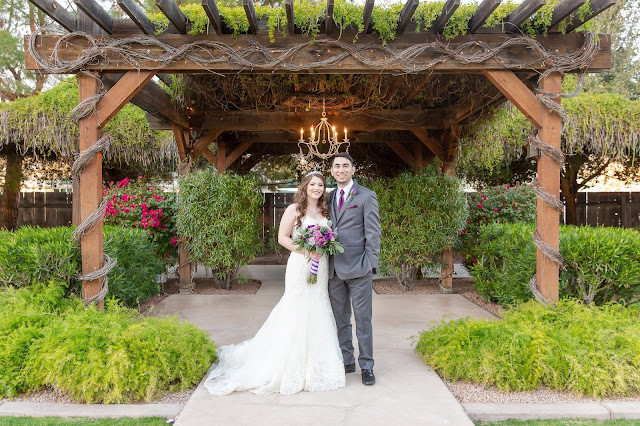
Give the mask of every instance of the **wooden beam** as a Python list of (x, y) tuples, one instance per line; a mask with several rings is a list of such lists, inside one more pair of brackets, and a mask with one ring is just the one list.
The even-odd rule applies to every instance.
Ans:
[(171, 24), (182, 34), (186, 34), (187, 30), (187, 19), (182, 11), (175, 2), (174, 0), (155, 0), (155, 4), (168, 19)]
[(151, 79), (156, 72), (150, 71), (140, 71), (142, 72), (128, 71), (100, 100), (97, 105), (97, 112), (96, 117), (98, 121), (98, 127), (103, 128), (113, 116), (137, 94)]
[(334, 0), (327, 0), (327, 4), (326, 9), (324, 25), (325, 23), (325, 34), (330, 35), (333, 30), (333, 26), (334, 22), (333, 18)]
[[(217, 60), (206, 67), (184, 57), (169, 63), (153, 61), (144, 62), (138, 66), (115, 54), (98, 58), (93, 62), (86, 64), (86, 69), (107, 73), (121, 73), (125, 71), (142, 69), (165, 73), (207, 73), (213, 71), (223, 73), (259, 73), (300, 74), (299, 70), (287, 70), (281, 65), (259, 65), (249, 67), (226, 60), (227, 54), (220, 50), (203, 46), (198, 53), (201, 57), (209, 55)], [(432, 60), (438, 64), (420, 73), (427, 74), (434, 72), (457, 72), (472, 73), (484, 70), (502, 70), (524, 64), (532, 70), (544, 70), (550, 65), (545, 62), (535, 63), (528, 45), (513, 45), (499, 61), (491, 59), (479, 64), (460, 63), (453, 59), (442, 61), (442, 53), (428, 49), (415, 59), (418, 65)], [(269, 43), (268, 36), (238, 35), (237, 40), (228, 35), (219, 36), (207, 35), (212, 39), (232, 43), (235, 51), (241, 54), (255, 51), (255, 42), (259, 41), (269, 54), (277, 58), (286, 50), (300, 43), (308, 43), (308, 39), (303, 35), (297, 34), (278, 39), (276, 43)], [(406, 67), (412, 67), (413, 59), (379, 69), (375, 69), (354, 57), (348, 56), (337, 61), (317, 66), (307, 73), (376, 74), (396, 74), (406, 72)], [(545, 37), (539, 36), (534, 37), (544, 49), (559, 55), (575, 54), (584, 47), (585, 34), (549, 34)], [(341, 50), (337, 45), (323, 45), (318, 41), (296, 53), (294, 64), (319, 62), (332, 58)], [(366, 60), (383, 61), (383, 53), (376, 34), (361, 34), (356, 43), (350, 44), (350, 48), (356, 49)], [(453, 50), (468, 42), (483, 42), (488, 44), (488, 48), (499, 46), (506, 41), (505, 37), (517, 37), (517, 35), (475, 34), (458, 37), (448, 42), (448, 47)], [(422, 33), (408, 33), (388, 43), (388, 47), (400, 51), (416, 47), (416, 43), (429, 43), (441, 36)], [(606, 35), (599, 35), (600, 49), (589, 66), (591, 72), (611, 67), (611, 38)], [(86, 39), (78, 38), (62, 47), (60, 59), (73, 60), (80, 57), (89, 44)], [(40, 57), (49, 58), (61, 36), (55, 35), (39, 35), (35, 43)], [(176, 47), (195, 42), (192, 35), (165, 34), (154, 37), (157, 41)], [(161, 55), (160, 49), (152, 46), (133, 43), (126, 48), (133, 54), (150, 52)], [(26, 69), (47, 72), (38, 68), (35, 61), (28, 53), (29, 37), (25, 41), (27, 49), (25, 59)], [(471, 43), (462, 54), (475, 52), (475, 44)], [(341, 43), (326, 38), (322, 43)], [(114, 41), (126, 36), (110, 36)], [(576, 65), (576, 72), (585, 69)]]
[(574, 30), (579, 27), (586, 22), (592, 19), (612, 6), (618, 1), (616, 0), (591, 0), (590, 3), (591, 13), (586, 15), (583, 20), (580, 20), (579, 17), (575, 16), (566, 28), (566, 32), (568, 33)]
[(415, 160), (411, 154), (404, 148), (400, 142), (387, 142), (387, 145), (392, 148), (392, 149), (409, 167), (413, 168), (415, 165)]
[(374, 6), (375, 0), (366, 0), (363, 12), (363, 28), (364, 28), (363, 32), (366, 34), (370, 33), (369, 29), (370, 25), (371, 18)]
[(506, 17), (505, 21), (505, 25), (504, 32), (510, 32), (515, 30), (521, 25), (530, 17), (538, 11), (544, 5), (546, 0), (524, 0), (517, 8)]
[(223, 131), (221, 130), (208, 130), (205, 134), (201, 136), (195, 144), (191, 153), (192, 161), (196, 160), (200, 154), (204, 154), (204, 153), (213, 142), (217, 138), (218, 138)]
[(103, 30), (109, 34), (113, 34), (113, 20), (109, 14), (94, 0), (74, 0), (77, 7), (81, 10), (103, 29)]
[(255, 35), (258, 33), (258, 19), (256, 14), (253, 0), (243, 0), (242, 2), (245, 13), (249, 22), (250, 32)]
[(209, 148), (207, 146), (202, 152), (202, 156), (208, 160), (210, 164), (214, 165), (212, 166), (217, 166), (218, 162), (217, 161), (217, 156), (211, 152)]
[(407, 0), (402, 9), (399, 15), (398, 24), (396, 34), (398, 36), (404, 33), (404, 32), (412, 18), (419, 4), (419, 0)]
[[(149, 81), (131, 100), (131, 102), (167, 125), (161, 130), (172, 130), (171, 123), (175, 122), (184, 128), (189, 127), (186, 117), (178, 111), (170, 97), (162, 88), (152, 81)], [(103, 74), (102, 82), (109, 88), (114, 86), (123, 76), (123, 74)], [(160, 129), (151, 129), (155, 131)]]
[[(546, 299), (552, 302), (558, 301), (559, 295), (559, 265), (547, 258), (538, 247), (537, 251), (536, 274), (538, 288)], [(542, 240), (556, 250), (559, 250), (559, 212), (538, 198), (537, 203), (537, 230)], [(560, 197), (560, 164), (544, 154), (538, 161), (538, 183), (544, 190), (558, 198)], [(561, 134), (562, 122), (558, 114), (545, 107), (542, 125), (539, 132), (540, 139), (558, 149), (561, 149)], [(562, 90), (561, 83), (561, 77), (559, 73), (553, 73), (541, 80), (541, 88), (546, 91), (559, 94)], [(552, 99), (559, 104), (561, 101), (560, 97)]]
[(214, 30), (217, 35), (222, 35), (222, 20), (218, 9), (215, 0), (201, 0), (201, 4), (207, 15), (209, 19), (210, 23)]
[(405, 75), (399, 75), (393, 77), (390, 84), (388, 86), (384, 96), (383, 101), (390, 102), (394, 96), (395, 96), (405, 79)]
[(484, 0), (480, 5), (470, 20), (469, 25), (469, 33), (476, 33), (484, 24), (486, 20), (495, 10), (500, 4), (502, 0)]
[(223, 174), (227, 167), (226, 160), (226, 142), (222, 141), (219, 141), (216, 143), (217, 147), (217, 152), (216, 156), (217, 160), (217, 164), (216, 166), (218, 174)]
[(226, 165), (225, 169), (229, 168), (233, 162), (235, 162), (240, 156), (244, 154), (247, 150), (253, 143), (251, 142), (243, 142), (237, 146), (226, 158), (226, 160), (225, 165)]
[(69, 12), (57, 2), (52, 0), (28, 0), (48, 16), (68, 31), (72, 32), (76, 30), (76, 16)]
[(441, 33), (444, 29), (445, 25), (460, 5), (460, 0), (447, 0), (440, 14), (433, 23), (431, 27), (431, 33)]
[(173, 130), (174, 136), (176, 143), (180, 161), (183, 162), (187, 161), (189, 152), (188, 149), (188, 141), (185, 140), (184, 133), (184, 128), (174, 123), (173, 126)]
[[(329, 121), (340, 129), (346, 125), (350, 130), (411, 130), (418, 127), (437, 129), (443, 128), (443, 115), (437, 111), (393, 110), (379, 110), (377, 111), (366, 111), (355, 113), (347, 113), (343, 112), (328, 114)], [(317, 115), (303, 114), (292, 112), (281, 112), (249, 111), (209, 111), (201, 129), (215, 129), (231, 131), (243, 131), (259, 129), (263, 131), (291, 130), (298, 131), (302, 127), (307, 128), (311, 125), (316, 125), (318, 121)]]
[(292, 36), (295, 32), (295, 30), (294, 5), (293, 7), (294, 0), (285, 0), (285, 5), (287, 20), (287, 26), (288, 34)]
[(154, 29), (153, 25), (140, 5), (134, 0), (117, 0), (117, 3), (119, 6), (131, 19), (140, 29), (143, 33), (148, 34), (154, 34)]
[(563, 0), (555, 7), (552, 13), (552, 17), (549, 26), (550, 31), (556, 29), (558, 25), (578, 9), (585, 4), (587, 0)]
[(443, 148), (440, 142), (436, 140), (430, 135), (428, 131), (423, 128), (416, 128), (412, 130), (413, 134), (438, 158), (443, 162), (445, 158), (445, 153)]
[(401, 104), (401, 108), (405, 108), (409, 106), (415, 97), (429, 82), (433, 80), (435, 74), (425, 74), (420, 81), (412, 86), (409, 92), (405, 95)]
[[(80, 174), (80, 220), (84, 220), (98, 208), (103, 198), (102, 187), (102, 152), (91, 155), (91, 159)], [(103, 266), (103, 222), (101, 219), (96, 226), (81, 237), (82, 275), (94, 272)], [(89, 149), (101, 135), (101, 131), (97, 125), (95, 112), (79, 121), (79, 138), (80, 152)], [(79, 87), (79, 102), (97, 94), (99, 81), (95, 78), (81, 73), (78, 77)], [(97, 295), (101, 288), (101, 280), (82, 281), (82, 298), (87, 298)], [(101, 303), (101, 307), (105, 306)]]
[(483, 73), (532, 123), (538, 128), (542, 127), (543, 105), (525, 84), (511, 71), (507, 70), (501, 71), (484, 71)]

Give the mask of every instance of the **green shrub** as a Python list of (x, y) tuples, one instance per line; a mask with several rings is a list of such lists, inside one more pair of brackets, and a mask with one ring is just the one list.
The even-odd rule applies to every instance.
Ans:
[[(633, 230), (618, 228), (560, 226), (560, 252), (566, 260), (565, 268), (560, 270), (560, 297), (575, 297), (587, 303), (594, 302), (599, 305), (611, 302), (618, 302), (626, 304), (637, 302), (640, 296), (640, 233)], [(532, 236), (535, 225), (519, 223), (521, 224), (494, 224), (480, 227), (478, 235), (479, 243), (471, 253), (475, 260), (470, 269), (470, 273), (476, 280), (475, 286), (480, 294), (491, 301), (506, 305), (531, 298), (528, 284), (536, 269), (536, 251)]]
[(254, 178), (227, 173), (220, 176), (213, 167), (185, 176), (180, 181), (180, 189), (177, 199), (178, 208), (177, 219), (178, 232), (186, 246), (193, 261), (200, 263), (212, 269), (217, 285), (221, 288), (230, 289), (239, 267), (250, 260), (259, 252), (261, 244), (260, 235), (259, 210), (263, 202), (263, 197)]
[(114, 302), (109, 302), (106, 311), (99, 311), (95, 307), (85, 308), (79, 299), (66, 299), (62, 297), (64, 285), (53, 283), (47, 286), (39, 284), (29, 288), (16, 289), (8, 288), (0, 292), (0, 361), (4, 367), (0, 371), (0, 394), (12, 396), (19, 392), (38, 389), (49, 386), (82, 402), (93, 403), (116, 403), (143, 400), (149, 401), (163, 392), (187, 389), (198, 383), (215, 359), (215, 346), (204, 332), (187, 322), (174, 317), (160, 318), (140, 318), (136, 311), (125, 308)]
[[(44, 228), (21, 227), (16, 232), (0, 231), (0, 284), (5, 286), (24, 287), (52, 280), (60, 283), (67, 289), (67, 293), (79, 295), (81, 285), (77, 278), (81, 268), (81, 256), (79, 248), (72, 243), (73, 227)], [(160, 289), (157, 283), (157, 275), (165, 271), (164, 263), (156, 256), (155, 247), (143, 230), (104, 226), (104, 252), (118, 260), (118, 264), (109, 274), (109, 292), (107, 297), (114, 297), (120, 300), (127, 306), (137, 306), (142, 300), (159, 293)]]
[(162, 292), (157, 280), (157, 275), (166, 272), (166, 266), (157, 253), (156, 246), (151, 240), (149, 234), (139, 229), (132, 229), (109, 226), (105, 226), (104, 231), (104, 252), (118, 261), (116, 267), (109, 273), (108, 278), (109, 291), (106, 298), (114, 297), (122, 302), (125, 306), (132, 307), (138, 306), (146, 299)]
[(468, 212), (459, 179), (438, 173), (437, 164), (432, 164), (420, 174), (404, 173), (393, 179), (373, 182), (371, 186), (377, 194), (379, 202), (382, 236), (380, 259), (381, 263), (388, 264), (397, 275), (399, 282), (406, 291), (412, 289), (418, 269), (433, 268), (441, 264), (440, 255), (442, 251), (454, 245), (463, 227)]
[(478, 234), (481, 226), (493, 223), (536, 223), (536, 211), (535, 192), (530, 185), (499, 185), (483, 189), (479, 188), (477, 192), (469, 193), (467, 198), (470, 209), (466, 227), (462, 232), (459, 247), (468, 266), (474, 259), (469, 255), (479, 243)]
[(640, 308), (612, 304), (603, 306), (587, 305), (575, 300), (564, 299), (554, 305), (546, 306), (532, 300), (504, 312), (501, 320), (460, 319), (442, 323), (421, 334), (416, 349), (422, 356), (426, 364), (431, 366), (442, 376), (449, 381), (464, 380), (479, 384), (496, 386), (500, 391), (528, 391), (541, 386), (591, 397), (617, 397), (637, 394), (640, 390)]

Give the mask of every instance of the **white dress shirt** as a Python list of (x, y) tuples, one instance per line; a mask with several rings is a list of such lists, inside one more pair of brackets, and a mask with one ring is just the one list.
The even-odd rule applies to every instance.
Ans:
[(344, 188), (336, 187), (335, 191), (337, 191), (336, 194), (336, 212), (340, 213), (338, 209), (340, 197), (340, 189), (344, 190), (344, 202), (346, 203), (347, 200), (349, 196), (349, 192), (351, 189), (353, 185), (353, 180), (350, 180), (350, 181)]

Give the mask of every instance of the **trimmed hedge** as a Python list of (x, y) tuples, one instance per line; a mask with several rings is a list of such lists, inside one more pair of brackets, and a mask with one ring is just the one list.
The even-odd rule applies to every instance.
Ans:
[(553, 305), (546, 306), (535, 301), (527, 302), (504, 312), (501, 320), (460, 319), (441, 323), (421, 334), (416, 349), (422, 356), (426, 364), (431, 366), (442, 376), (449, 381), (464, 380), (483, 385), (495, 386), (501, 391), (527, 391), (543, 386), (550, 388), (598, 398), (636, 395), (640, 390), (640, 310), (638, 306), (625, 307), (619, 304), (611, 304), (603, 306), (586, 305), (577, 300), (563, 299)]
[[(73, 244), (71, 237), (74, 229), (69, 227), (47, 228), (37, 228), (25, 226), (14, 232), (0, 231), (0, 284), (21, 288), (52, 280), (63, 284), (69, 294), (80, 294), (80, 283), (76, 278), (81, 268), (81, 256), (79, 248)], [(104, 226), (104, 252), (118, 260), (118, 265), (109, 273), (109, 292), (107, 297), (116, 297), (126, 306), (132, 307), (140, 304), (143, 300), (160, 292), (160, 288), (157, 282), (157, 275), (166, 270), (164, 264), (156, 254), (156, 248), (143, 230)]]
[[(617, 302), (625, 304), (637, 302), (640, 298), (640, 234), (635, 230), (619, 228), (560, 226), (560, 251), (566, 261), (565, 268), (560, 271), (560, 297), (573, 297), (588, 303), (604, 304), (610, 302)], [(490, 300), (506, 306), (532, 297), (528, 287), (528, 282), (535, 273), (536, 263), (536, 250), (532, 239), (533, 225), (520, 223), (518, 224), (494, 224), (481, 227), (478, 234), (478, 244), (471, 253), (476, 262), (470, 266), (470, 273), (476, 280), (475, 286), (480, 294)]]
[(17, 289), (10, 287), (0, 291), (0, 366), (0, 394), (14, 397), (17, 393), (51, 387), (81, 402), (94, 403), (117, 403), (143, 400), (148, 401), (164, 392), (188, 389), (199, 382), (215, 359), (215, 346), (206, 333), (189, 323), (173, 317), (161, 318), (140, 318), (137, 312), (110, 300), (105, 311), (99, 311), (94, 307), (86, 308), (78, 298), (64, 298), (65, 284), (53, 282)]

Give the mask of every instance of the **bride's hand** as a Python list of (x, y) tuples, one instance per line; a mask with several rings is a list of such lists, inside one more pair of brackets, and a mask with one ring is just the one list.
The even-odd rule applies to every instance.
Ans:
[(310, 253), (310, 257), (312, 260), (319, 261), (322, 255), (314, 251)]

